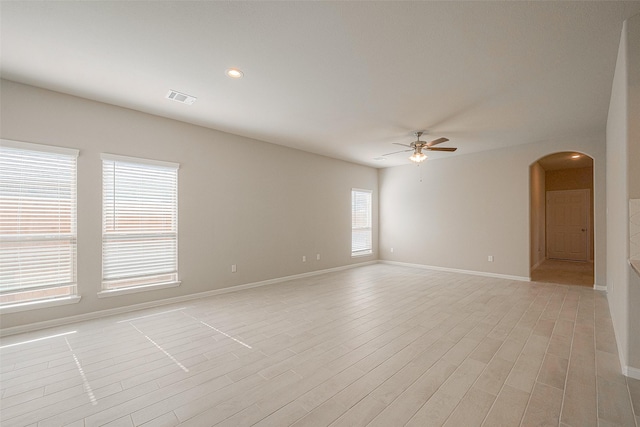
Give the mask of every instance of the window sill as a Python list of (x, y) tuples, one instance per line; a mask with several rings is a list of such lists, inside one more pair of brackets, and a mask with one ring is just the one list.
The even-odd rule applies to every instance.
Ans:
[(369, 256), (373, 255), (373, 251), (368, 251), (370, 252), (363, 252), (355, 254), (352, 254), (351, 257), (354, 258)]
[(176, 287), (180, 286), (181, 282), (179, 280), (174, 282), (169, 282), (157, 284), (153, 284), (140, 286), (128, 287), (119, 289), (103, 290), (96, 295), (100, 298), (103, 298), (148, 291), (169, 288)]
[(45, 308), (58, 306), (78, 303), (82, 298), (79, 296), (71, 296), (69, 297), (59, 298), (48, 300), (34, 301), (15, 304), (0, 307), (0, 313), (4, 314)]

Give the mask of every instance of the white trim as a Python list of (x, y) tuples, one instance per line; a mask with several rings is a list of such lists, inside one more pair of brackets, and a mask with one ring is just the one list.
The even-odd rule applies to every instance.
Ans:
[(594, 284), (594, 290), (607, 292), (607, 286), (605, 285), (598, 285)]
[[(64, 305), (73, 304), (80, 302), (81, 297), (77, 295), (67, 297), (36, 301), (32, 301), (0, 307), (0, 314), (20, 312), (25, 311), (45, 308)], [(0, 336), (2, 336), (1, 332)]]
[(372, 195), (373, 191), (369, 189), (356, 188), (352, 188), (351, 191), (365, 192), (370, 193), (371, 193)]
[(622, 367), (622, 374), (626, 376), (635, 379), (640, 380), (640, 369), (627, 366)]
[(234, 286), (198, 293), (186, 295), (127, 306), (104, 310), (40, 322), (7, 328), (0, 328), (0, 337), (38, 330), (83, 321), (150, 308), (213, 296), (287, 281), (295, 279), (319, 275), (363, 266), (377, 263), (377, 261), (370, 261), (366, 262), (353, 264), (305, 273)]
[(53, 153), (66, 155), (73, 156), (77, 158), (79, 154), (79, 150), (70, 148), (55, 146), (31, 143), (19, 141), (0, 139), (0, 145), (7, 147), (16, 149), (31, 150), (36, 151)]
[(421, 264), (416, 264), (393, 261), (383, 260), (378, 261), (382, 263), (401, 266), (432, 270), (442, 271), (473, 275), (507, 279), (521, 281), (530, 282), (530, 278), (523, 276), (507, 275), (503, 274), (486, 272), (470, 270), (465, 270), (452, 268), (433, 266)]
[(178, 163), (149, 159), (117, 155), (106, 153), (101, 153), (101, 159), (104, 160), (123, 162), (130, 163), (134, 163), (150, 165), (172, 168), (179, 169), (180, 164)]
[(97, 296), (100, 298), (111, 297), (128, 294), (137, 293), (155, 290), (175, 287), (179, 287), (182, 281), (175, 281), (173, 282), (169, 282), (157, 284), (152, 284), (140, 286), (135, 286), (122, 288), (108, 289), (103, 290), (97, 293)]
[(366, 252), (362, 252), (352, 253), (351, 256), (352, 258), (356, 258), (370, 256), (374, 255), (373, 250), (369, 250)]

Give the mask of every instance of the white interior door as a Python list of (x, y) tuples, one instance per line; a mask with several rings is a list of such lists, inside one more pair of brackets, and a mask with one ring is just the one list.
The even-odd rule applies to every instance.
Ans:
[(590, 195), (588, 189), (580, 190), (546, 191), (546, 206), (547, 258), (584, 261), (588, 261), (589, 211)]

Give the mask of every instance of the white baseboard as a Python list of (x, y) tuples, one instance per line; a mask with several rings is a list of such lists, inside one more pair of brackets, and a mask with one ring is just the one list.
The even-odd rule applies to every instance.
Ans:
[(7, 328), (0, 328), (0, 337), (39, 330), (108, 316), (177, 303), (203, 298), (236, 291), (279, 283), (291, 280), (314, 276), (368, 265), (377, 263), (376, 260), (353, 264), (315, 271), (239, 285), (192, 294), (158, 300), (137, 304), (94, 312), (34, 323)]
[(481, 276), (499, 278), (513, 280), (530, 282), (530, 278), (523, 276), (507, 275), (503, 274), (486, 272), (470, 270), (465, 270), (452, 268), (433, 266), (421, 264), (416, 264), (393, 261), (383, 260), (378, 261), (382, 263), (401, 266), (424, 269), (442, 271)]
[(599, 291), (603, 291), (606, 292), (607, 290), (607, 286), (605, 285), (598, 285), (594, 284), (594, 289)]

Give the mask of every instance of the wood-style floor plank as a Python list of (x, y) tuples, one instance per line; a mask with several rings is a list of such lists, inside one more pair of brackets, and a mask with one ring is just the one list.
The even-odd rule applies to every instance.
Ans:
[(376, 264), (105, 318), (0, 339), (0, 423), (4, 426), (289, 426), (487, 426), (637, 426), (640, 386), (621, 374), (616, 342), (605, 294), (583, 287), (546, 283), (532, 283), (380, 264)]

